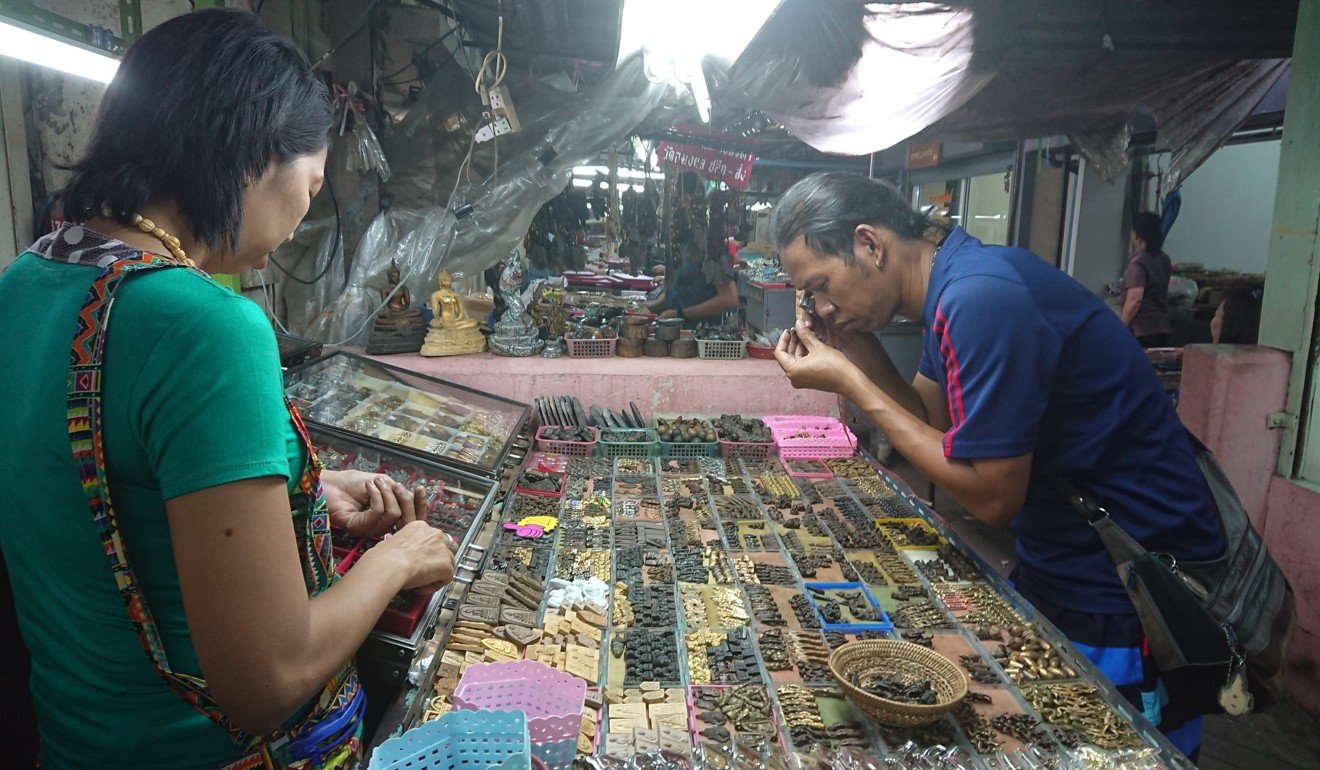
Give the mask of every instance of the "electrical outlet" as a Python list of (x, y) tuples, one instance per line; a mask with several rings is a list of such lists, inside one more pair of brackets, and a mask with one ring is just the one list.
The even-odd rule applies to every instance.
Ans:
[(507, 87), (502, 85), (489, 90), (489, 106), (493, 118), (503, 117), (507, 119), (509, 126), (509, 132), (518, 132), (521, 127), (509, 93)]
[(515, 131), (507, 117), (501, 115), (494, 118), (490, 125), (495, 136), (502, 136), (511, 133)]

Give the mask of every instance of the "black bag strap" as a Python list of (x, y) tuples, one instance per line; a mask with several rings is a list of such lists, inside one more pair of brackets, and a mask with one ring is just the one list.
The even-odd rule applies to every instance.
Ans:
[(1081, 517), (1096, 531), (1115, 565), (1120, 566), (1147, 554), (1147, 550), (1113, 520), (1108, 511), (1091, 496), (1063, 476), (1051, 475), (1049, 479), (1054, 486), (1072, 506)]

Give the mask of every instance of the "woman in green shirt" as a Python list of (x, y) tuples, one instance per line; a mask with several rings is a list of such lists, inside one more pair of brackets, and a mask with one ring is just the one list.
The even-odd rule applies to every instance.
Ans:
[[(216, 284), (207, 275), (259, 268), (296, 227), (322, 183), (331, 116), (327, 90), (296, 47), (241, 10), (210, 10), (173, 18), (144, 35), (128, 52), (104, 96), (86, 155), (75, 167), (65, 198), (66, 224), (18, 257), (0, 277), (0, 338), (5, 341), (0, 377), (0, 546), (9, 572), (20, 629), (32, 659), (31, 690), (39, 724), (42, 767), (304, 767), (351, 763), (362, 703), (350, 659), (394, 594), (405, 589), (434, 590), (453, 576), (452, 539), (417, 520), (424, 498), (381, 476), (317, 471), (299, 418), (285, 404), (275, 339), (260, 307)], [(362, 534), (398, 530), (336, 582), (328, 555), (327, 521)], [(348, 727), (328, 729), (339, 715)]]

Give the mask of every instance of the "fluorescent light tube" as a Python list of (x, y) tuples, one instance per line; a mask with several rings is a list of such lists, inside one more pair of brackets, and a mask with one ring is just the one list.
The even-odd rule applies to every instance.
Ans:
[(119, 61), (110, 55), (88, 46), (48, 36), (10, 19), (0, 19), (0, 54), (70, 74), (108, 84), (119, 67)]

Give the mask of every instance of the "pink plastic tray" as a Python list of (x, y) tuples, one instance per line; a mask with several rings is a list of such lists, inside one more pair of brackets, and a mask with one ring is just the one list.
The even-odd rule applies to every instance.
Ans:
[(575, 743), (579, 734), (586, 689), (586, 681), (532, 660), (517, 661), (470, 665), (464, 673), (451, 698), (452, 705), (458, 710), (518, 710), (526, 714), (530, 740), (534, 746), (571, 740)]

